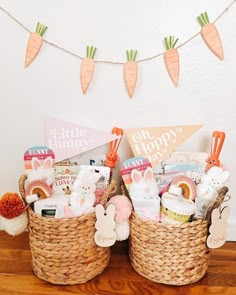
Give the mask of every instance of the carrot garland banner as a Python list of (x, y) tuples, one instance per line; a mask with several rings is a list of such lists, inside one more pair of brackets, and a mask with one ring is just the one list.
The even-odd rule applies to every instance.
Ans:
[(202, 12), (197, 18), (198, 21), (202, 28), (201, 31), (201, 35), (206, 44), (211, 51), (221, 60), (225, 59), (224, 58), (223, 49), (219, 34), (217, 29), (214, 23), (210, 23), (207, 12)]
[(130, 98), (133, 96), (134, 90), (136, 85), (138, 74), (138, 66), (136, 60), (135, 62), (137, 55), (137, 50), (130, 49), (132, 50), (126, 50), (127, 61), (124, 65), (124, 79), (127, 91)]
[(29, 66), (35, 58), (40, 50), (41, 47), (43, 42), (43, 38), (42, 38), (48, 27), (45, 25), (38, 22), (36, 27), (36, 31), (30, 34), (27, 45), (25, 59), (25, 64), (24, 66), (25, 68)]
[(166, 51), (164, 54), (164, 60), (167, 71), (172, 81), (176, 87), (178, 86), (179, 76), (179, 56), (178, 52), (176, 48), (174, 48), (176, 44), (179, 41), (173, 36), (169, 36), (164, 39), (165, 47), (166, 47)]
[(96, 48), (92, 46), (87, 46), (86, 49), (86, 58), (83, 59), (81, 63), (81, 69), (80, 73), (82, 90), (84, 94), (85, 94), (90, 83), (91, 82), (94, 71), (95, 66), (94, 63), (94, 57), (96, 52)]
[(137, 50), (126, 50), (127, 61), (99, 60), (93, 60), (96, 52), (96, 48), (92, 46), (87, 46), (87, 53), (85, 58), (58, 45), (43, 39), (43, 36), (47, 29), (46, 25), (39, 23), (37, 25), (35, 34), (33, 33), (17, 19), (1, 6), (0, 5), (0, 10), (13, 20), (30, 34), (27, 46), (25, 60), (25, 67), (29, 66), (35, 58), (39, 52), (43, 42), (44, 42), (72, 56), (82, 60), (80, 72), (81, 72), (81, 85), (83, 93), (85, 94), (91, 82), (95, 66), (95, 62), (106, 63), (116, 65), (122, 65), (124, 70), (124, 80), (129, 97), (132, 97), (135, 89), (138, 76), (138, 63), (157, 58), (163, 56), (166, 68), (171, 79), (175, 86), (178, 87), (179, 77), (179, 55), (177, 50), (190, 42), (200, 34), (208, 47), (220, 60), (224, 60), (223, 47), (215, 24), (236, 2), (236, 0), (233, 0), (218, 16), (213, 22), (210, 22), (207, 12), (203, 12), (196, 18), (201, 26), (201, 31), (191, 37), (175, 48), (175, 46), (178, 40), (171, 36), (164, 38), (166, 50), (165, 52), (157, 53), (152, 56), (146, 57), (142, 59), (136, 60), (137, 54)]

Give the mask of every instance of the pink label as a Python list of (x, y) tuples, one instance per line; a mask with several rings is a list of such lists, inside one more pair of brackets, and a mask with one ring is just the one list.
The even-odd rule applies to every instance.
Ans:
[(46, 137), (47, 145), (53, 150), (55, 154), (56, 162), (58, 162), (79, 154), (90, 150), (114, 140), (119, 137), (108, 132), (104, 132), (94, 129), (86, 127), (76, 124), (57, 119), (52, 118), (48, 118), (46, 122)]

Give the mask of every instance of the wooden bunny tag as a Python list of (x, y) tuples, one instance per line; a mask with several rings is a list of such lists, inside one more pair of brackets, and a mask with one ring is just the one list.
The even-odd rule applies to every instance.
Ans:
[(225, 206), (221, 211), (219, 208), (213, 210), (211, 216), (212, 223), (209, 229), (210, 234), (207, 239), (207, 246), (210, 248), (218, 248), (222, 246), (225, 243), (226, 239), (227, 221), (229, 214), (229, 207)]
[(101, 247), (109, 247), (113, 245), (116, 241), (116, 232), (114, 231), (116, 224), (114, 219), (115, 215), (115, 211), (116, 209), (114, 204), (110, 204), (106, 209), (100, 204), (98, 204), (95, 209), (96, 217), (97, 221), (96, 219), (95, 227), (97, 231), (95, 232), (94, 239), (96, 244)]

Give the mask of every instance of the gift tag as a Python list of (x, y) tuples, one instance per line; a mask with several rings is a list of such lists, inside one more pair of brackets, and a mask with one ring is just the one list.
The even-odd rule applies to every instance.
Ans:
[(210, 234), (207, 239), (207, 246), (210, 248), (218, 248), (222, 246), (225, 243), (226, 239), (227, 222), (229, 214), (229, 207), (225, 206), (221, 211), (218, 207), (212, 211), (211, 218), (212, 223), (209, 229)]
[(94, 237), (95, 242), (98, 246), (103, 247), (109, 247), (113, 245), (115, 243), (116, 239), (116, 234), (114, 230), (116, 225), (114, 218), (115, 216), (115, 211), (116, 209), (114, 204), (110, 204), (106, 209), (100, 204), (99, 204), (95, 207), (96, 219), (97, 219), (95, 225), (96, 230)]

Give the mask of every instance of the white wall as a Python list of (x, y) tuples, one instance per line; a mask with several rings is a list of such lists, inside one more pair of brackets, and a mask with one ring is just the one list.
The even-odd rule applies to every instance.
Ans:
[[(220, 158), (233, 175), (228, 183), (232, 197), (230, 203), (231, 213), (229, 239), (236, 239), (233, 227), (236, 223), (236, 189), (234, 184), (236, 172), (236, 158), (233, 152), (236, 142), (235, 100), (236, 96), (236, 40), (235, 36), (236, 18), (236, 3), (230, 10), (216, 22), (224, 48), (225, 59), (222, 63), (209, 51), (199, 36), (179, 49), (181, 63), (179, 88), (174, 88), (165, 70), (162, 57), (139, 63), (139, 78), (133, 98), (129, 99), (124, 86), (122, 66), (104, 63), (97, 63), (93, 81), (85, 96), (82, 93), (80, 85), (80, 59), (45, 43), (35, 62), (27, 69), (23, 68), (25, 49), (29, 33), (0, 10), (1, 43), (0, 54), (1, 138), (1, 149), (0, 160), (2, 169), (0, 193), (17, 190), (18, 179), (23, 171), (23, 154), (29, 146), (44, 144), (44, 122), (47, 115), (52, 116), (102, 130), (111, 130), (114, 125), (125, 128), (136, 127), (203, 124), (203, 128), (182, 145), (177, 150), (210, 152), (210, 138), (213, 130), (222, 130), (226, 132), (226, 140)], [(37, 21), (47, 24), (49, 28), (44, 38), (83, 57), (86, 45), (93, 45), (98, 48), (96, 56), (97, 60), (125, 61), (125, 50), (133, 48), (138, 50), (138, 60), (163, 52), (163, 39), (167, 34), (179, 37), (181, 43), (200, 31), (196, 18), (202, 11), (208, 11), (211, 20), (215, 19), (233, 0), (220, 0), (216, 1), (206, 0), (193, 1), (155, 0), (144, 1), (140, 0), (101, 1), (83, 0), (38, 0), (2, 0), (0, 4), (28, 28), (33, 32)], [(121, 161), (132, 155), (125, 139), (121, 143), (120, 153)]]

